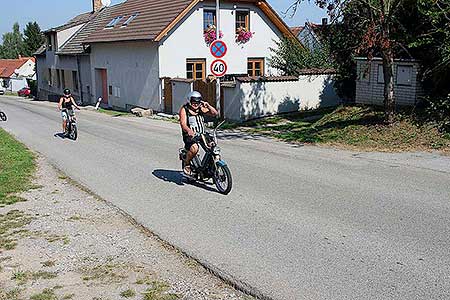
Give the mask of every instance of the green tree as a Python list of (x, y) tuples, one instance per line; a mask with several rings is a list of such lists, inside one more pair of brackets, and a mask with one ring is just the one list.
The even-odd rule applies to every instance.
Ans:
[[(365, 55), (370, 59), (376, 55), (380, 55), (383, 61), (384, 85), (384, 96), (385, 116), (386, 122), (391, 123), (394, 121), (395, 106), (394, 85), (394, 60), (397, 48), (405, 48), (402, 43), (405, 30), (403, 20), (399, 17), (417, 0), (315, 0), (315, 3), (320, 7), (327, 10), (331, 20), (331, 24), (341, 24), (342, 20), (349, 19), (353, 30), (346, 33), (346, 38), (350, 44), (358, 45), (352, 51), (352, 55)], [(295, 0), (290, 9), (291, 13), (295, 14), (299, 5), (303, 0)]]
[(420, 23), (427, 25), (422, 25), (421, 31), (415, 37), (411, 39), (410, 47), (414, 49), (425, 67), (424, 76), (433, 95), (442, 96), (447, 96), (450, 92), (450, 0), (418, 0), (418, 7), (419, 17), (424, 20)]
[(32, 56), (35, 52), (45, 41), (44, 35), (43, 35), (39, 26), (36, 22), (29, 22), (26, 26), (25, 31), (24, 29), (23, 50), (23, 54), (26, 56)]
[(1, 48), (1, 58), (11, 59), (18, 58), (19, 55), (22, 55), (23, 47), (23, 40), (22, 35), (20, 31), (20, 27), (18, 23), (13, 24), (13, 30), (14, 31), (3, 34), (3, 44)]
[(333, 67), (332, 61), (330, 59), (330, 53), (328, 45), (324, 44), (311, 51), (302, 47), (298, 41), (289, 38), (285, 38), (279, 41), (275, 41), (276, 44), (276, 48), (269, 48), (272, 53), (270, 60), (269, 61), (270, 66), (282, 71), (284, 75), (291, 75), (298, 76), (301, 69), (312, 68), (329, 68)]

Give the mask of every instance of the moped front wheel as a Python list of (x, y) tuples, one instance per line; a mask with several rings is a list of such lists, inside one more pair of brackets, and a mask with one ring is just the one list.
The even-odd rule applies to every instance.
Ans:
[(218, 190), (221, 194), (227, 195), (231, 192), (232, 188), (232, 177), (231, 172), (228, 167), (229, 166), (217, 166), (217, 169), (214, 176), (214, 182)]
[(77, 138), (78, 133), (77, 132), (77, 126), (75, 124), (71, 124), (71, 127), (69, 136), (72, 140), (76, 140)]

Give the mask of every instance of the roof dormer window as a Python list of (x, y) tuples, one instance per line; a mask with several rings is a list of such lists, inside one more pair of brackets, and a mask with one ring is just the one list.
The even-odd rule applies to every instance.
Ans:
[(138, 13), (136, 13), (132, 15), (121, 25), (124, 27), (130, 24), (138, 15)]
[(116, 25), (122, 20), (123, 16), (120, 16), (116, 17), (107, 24), (105, 28), (112, 28)]

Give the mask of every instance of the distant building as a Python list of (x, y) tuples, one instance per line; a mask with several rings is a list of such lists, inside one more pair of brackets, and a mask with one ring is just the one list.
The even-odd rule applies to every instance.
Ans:
[(301, 44), (311, 51), (313, 51), (323, 46), (323, 39), (325, 38), (324, 34), (324, 30), (328, 25), (327, 18), (322, 19), (322, 24), (317, 24), (310, 22), (306, 22), (304, 26), (292, 27), (291, 26), (291, 30), (296, 37), (300, 40)]
[(28, 83), (27, 80), (36, 80), (35, 63), (35, 58), (29, 57), (20, 57), (20, 55), (18, 59), (0, 59), (0, 83), (1, 87), (8, 91), (12, 92), (16, 92), (25, 87), (28, 87)]

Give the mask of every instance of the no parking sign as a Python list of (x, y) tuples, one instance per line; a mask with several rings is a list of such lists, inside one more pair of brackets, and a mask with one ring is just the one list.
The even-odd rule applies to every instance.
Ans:
[(220, 40), (217, 40), (213, 42), (210, 47), (210, 51), (211, 53), (214, 57), (219, 59), (225, 56), (228, 50), (226, 45), (225, 42), (224, 42)]

